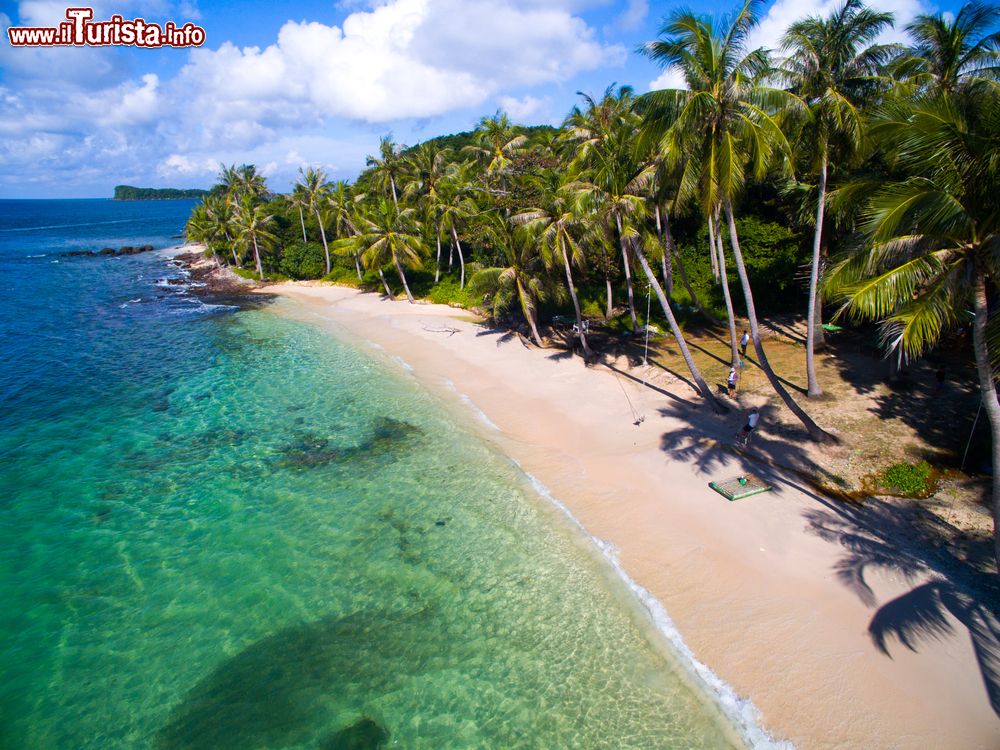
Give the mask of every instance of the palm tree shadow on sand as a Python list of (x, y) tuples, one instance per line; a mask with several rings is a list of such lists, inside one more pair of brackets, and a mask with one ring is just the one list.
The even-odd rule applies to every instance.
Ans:
[[(820, 505), (803, 511), (807, 530), (843, 548), (843, 554), (833, 567), (839, 581), (875, 610), (868, 625), (868, 632), (877, 650), (891, 659), (894, 641), (916, 653), (922, 643), (954, 636), (957, 623), (968, 632), (988, 699), (995, 713), (1000, 717), (1000, 581), (992, 569), (992, 540), (970, 538), (920, 504), (870, 498), (861, 503), (832, 499), (814, 489), (817, 478), (833, 484), (836, 478), (798, 447), (806, 440), (806, 435), (785, 434), (799, 428), (782, 426), (780, 436), (767, 420), (767, 412), (747, 451), (734, 450), (734, 435), (743, 417), (721, 420), (708, 418), (673, 404), (659, 410), (683, 425), (661, 435), (661, 449), (673, 459), (695, 464), (699, 473), (716, 479), (721, 474), (754, 473), (775, 485), (786, 485), (799, 491)], [(874, 569), (891, 572), (913, 586), (908, 592), (880, 605), (865, 576)]]

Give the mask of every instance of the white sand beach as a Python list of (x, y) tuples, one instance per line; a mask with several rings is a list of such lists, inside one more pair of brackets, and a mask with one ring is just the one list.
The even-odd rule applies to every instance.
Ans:
[[(836, 502), (816, 495), (794, 476), (781, 474), (699, 438), (698, 420), (718, 419), (695, 407), (690, 390), (665, 395), (605, 366), (590, 367), (561, 351), (538, 349), (472, 322), (469, 312), (443, 306), (392, 301), (340, 287), (288, 283), (265, 288), (301, 304), (281, 306), (284, 312), (358, 340), (369, 340), (410, 365), (414, 378), (458, 408), (481, 410), (484, 435), (552, 491), (592, 536), (613, 544), (625, 573), (663, 604), (694, 656), (760, 710), (759, 721), (770, 734), (802, 748), (1000, 748), (1000, 719), (991, 707), (968, 628), (945, 611), (946, 626), (913, 642), (913, 651), (890, 637), (881, 652), (867, 630), (875, 608), (919, 586), (923, 579), (869, 572), (865, 579), (875, 600), (866, 602), (836, 573), (850, 540), (851, 517), (838, 514)], [(710, 481), (735, 477), (748, 470), (764, 474), (775, 484), (775, 491), (730, 503), (707, 486)], [(744, 416), (735, 412), (726, 417), (734, 433)]]

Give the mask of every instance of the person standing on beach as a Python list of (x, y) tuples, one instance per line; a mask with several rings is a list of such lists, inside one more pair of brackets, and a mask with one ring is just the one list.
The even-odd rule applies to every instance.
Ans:
[(740, 341), (741, 350), (741, 354), (743, 358), (745, 358), (748, 345), (750, 339), (749, 332), (745, 330), (742, 337)]
[(727, 384), (728, 394), (730, 398), (734, 398), (736, 392), (739, 375), (738, 370), (734, 367), (730, 369), (727, 379)]
[(748, 414), (746, 425), (742, 428), (737, 437), (742, 446), (746, 446), (749, 441), (751, 434), (756, 428), (759, 422), (760, 415), (758, 407), (753, 407)]

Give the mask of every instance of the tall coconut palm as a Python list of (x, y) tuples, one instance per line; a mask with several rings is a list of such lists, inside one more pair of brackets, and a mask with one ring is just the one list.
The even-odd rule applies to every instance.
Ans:
[(290, 199), (290, 204), (296, 208), (299, 214), (303, 240), (303, 244), (307, 243), (307, 238), (306, 229), (304, 221), (304, 211), (310, 210), (310, 200), (307, 192), (302, 184), (296, 184), (293, 189)]
[(592, 206), (600, 206), (610, 230), (617, 238), (622, 257), (628, 303), (633, 332), (639, 331), (631, 272), (630, 242), (626, 241), (629, 219), (645, 216), (645, 195), (652, 182), (654, 168), (640, 157), (635, 145), (639, 118), (633, 109), (632, 90), (628, 87), (620, 88), (617, 97), (613, 92), (613, 87), (609, 87), (601, 101), (597, 102), (587, 95), (581, 94), (588, 103), (588, 109), (582, 113), (576, 108), (568, 120), (572, 136), (578, 143), (578, 151), (573, 163), (574, 169), (582, 171)]
[(770, 366), (760, 335), (753, 295), (739, 243), (733, 204), (743, 190), (748, 170), (757, 178), (763, 178), (770, 167), (783, 163), (774, 157), (791, 155), (789, 144), (774, 113), (799, 101), (791, 94), (762, 84), (773, 71), (765, 49), (746, 51), (746, 40), (757, 22), (758, 0), (748, 0), (731, 20), (716, 28), (712, 20), (684, 10), (674, 12), (661, 27), (660, 39), (646, 44), (645, 53), (666, 67), (681, 71), (689, 88), (654, 91), (644, 97), (645, 120), (666, 157), (684, 165), (680, 188), (689, 195), (697, 195), (706, 212), (721, 203), (729, 229), (730, 244), (743, 291), (750, 331), (760, 366), (776, 393), (806, 428), (811, 438), (820, 441), (829, 437), (792, 398)]
[(378, 157), (369, 155), (366, 160), (366, 164), (373, 169), (376, 183), (383, 192), (391, 196), (394, 205), (398, 208), (398, 182), (404, 166), (402, 155), (403, 147), (391, 140), (393, 135), (389, 134), (380, 138), (379, 153)]
[(360, 250), (361, 260), (367, 268), (376, 268), (389, 297), (391, 293), (383, 274), (383, 268), (391, 264), (396, 272), (410, 303), (416, 303), (405, 276), (405, 268), (420, 268), (423, 251), (414, 209), (408, 207), (398, 211), (395, 204), (382, 198), (367, 211), (359, 212), (356, 220), (360, 234), (346, 241)]
[(872, 126), (872, 137), (890, 153), (893, 164), (910, 177), (884, 186), (869, 202), (863, 227), (870, 242), (862, 251), (833, 265), (826, 285), (832, 297), (845, 301), (840, 313), (852, 317), (883, 321), (883, 333), (890, 350), (905, 357), (917, 356), (938, 344), (951, 331), (972, 321), (973, 347), (982, 399), (992, 434), (994, 547), (1000, 570), (1000, 404), (987, 332), (997, 324), (990, 318), (989, 301), (1000, 283), (1000, 213), (995, 192), (1000, 181), (1000, 92), (984, 88), (958, 102), (951, 96), (930, 96), (912, 103), (896, 104), (885, 110)]
[(893, 14), (879, 12), (866, 8), (861, 0), (847, 0), (827, 18), (809, 17), (791, 24), (783, 37), (782, 47), (788, 54), (780, 74), (794, 93), (805, 102), (811, 115), (805, 133), (809, 150), (818, 172), (818, 191), (809, 286), (806, 364), (809, 397), (818, 397), (822, 392), (816, 375), (814, 351), (817, 341), (822, 341), (821, 301), (817, 293), (819, 277), (829, 161), (832, 153), (839, 161), (846, 161), (860, 150), (864, 131), (862, 104), (880, 89), (881, 70), (895, 51), (893, 47), (872, 43), (893, 21)]
[(517, 132), (506, 113), (498, 110), (493, 116), (482, 118), (476, 128), (477, 142), (467, 149), (478, 156), (484, 164), (487, 175), (491, 177), (502, 176), (511, 166), (514, 158), (527, 143), (527, 137)]
[[(460, 266), (460, 288), (465, 289), (465, 258), (461, 242), (459, 229), (463, 223), (478, 213), (479, 209), (471, 196), (470, 179), (471, 165), (455, 165), (438, 184), (439, 217), (441, 230), (450, 232), (452, 247), (457, 250)], [(451, 269), (451, 262), (449, 258), (449, 273)]]
[(269, 214), (264, 206), (254, 202), (252, 195), (245, 194), (236, 209), (233, 218), (236, 240), (241, 245), (253, 251), (256, 269), (260, 280), (264, 279), (261, 255), (261, 248), (271, 247), (278, 240), (271, 230), (274, 219), (273, 215)]
[(488, 226), (490, 241), (499, 251), (505, 262), (506, 266), (485, 268), (475, 274), (470, 281), (470, 289), (476, 294), (488, 295), (490, 307), (495, 320), (508, 310), (513, 300), (517, 299), (521, 310), (529, 326), (532, 338), (537, 346), (544, 347), (538, 330), (537, 317), (538, 303), (548, 298), (550, 290), (546, 282), (539, 245), (526, 231), (512, 230), (502, 216), (492, 213)]
[(325, 254), (326, 274), (331, 273), (331, 258), (321, 209), (325, 209), (328, 193), (328, 186), (325, 173), (321, 170), (310, 167), (306, 169), (300, 169), (300, 179), (297, 186), (301, 189), (302, 196), (310, 210), (314, 212), (318, 223)]
[(430, 143), (424, 143), (419, 146), (405, 162), (404, 168), (408, 181), (404, 190), (404, 195), (419, 203), (426, 220), (427, 225), (433, 229), (435, 235), (436, 253), (434, 282), (438, 283), (440, 277), (442, 224), (443, 204), (440, 190), (441, 184), (454, 169), (449, 160), (453, 151), (449, 148), (440, 148)]
[(1000, 6), (976, 1), (963, 4), (957, 15), (919, 15), (905, 28), (915, 43), (894, 67), (894, 72), (907, 78), (921, 90), (943, 92), (949, 95), (984, 83), (995, 82), (1000, 78), (1000, 32), (995, 30), (1000, 18)]
[[(332, 226), (336, 240), (341, 240), (356, 235), (358, 231), (354, 222), (354, 212), (361, 196), (353, 196), (349, 186), (344, 180), (338, 180), (330, 185), (326, 196), (327, 206), (332, 222)], [(360, 264), (360, 256), (358, 252), (350, 252), (355, 264), (358, 280), (362, 281), (363, 277)]]
[(586, 267), (586, 254), (579, 238), (585, 232), (587, 219), (586, 214), (572, 192), (572, 184), (552, 173), (546, 194), (551, 198), (545, 207), (530, 209), (514, 216), (511, 220), (514, 225), (523, 225), (538, 236), (543, 260), (548, 267), (561, 262), (566, 277), (568, 290), (574, 306), (578, 333), (585, 357), (591, 357), (592, 353), (588, 344), (581, 311), (573, 276), (573, 267), (582, 268)]

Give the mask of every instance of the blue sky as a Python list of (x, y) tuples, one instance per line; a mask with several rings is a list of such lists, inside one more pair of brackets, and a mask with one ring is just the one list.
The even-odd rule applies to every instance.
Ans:
[[(192, 0), (94, 0), (95, 21), (117, 14), (159, 22), (198, 23), (208, 36), (201, 49), (63, 48), (11, 48), (4, 32), (0, 47), (0, 197), (107, 197), (116, 183), (163, 187), (209, 187), (221, 163), (256, 163), (276, 191), (286, 191), (303, 165), (319, 166), (332, 178), (354, 178), (386, 132), (403, 144), (473, 128), (480, 117), (503, 108), (520, 124), (559, 123), (576, 101), (578, 90), (599, 94), (611, 83), (630, 84), (640, 93), (676, 82), (634, 51), (656, 35), (661, 19), (679, 4), (637, 0), (353, 0), (293, 3)], [(828, 13), (840, 0), (775, 0), (767, 3), (753, 43), (774, 48), (788, 22), (806, 15)], [(54, 25), (65, 18), (66, 0), (0, 1), (0, 25)], [(876, 0), (872, 6), (895, 12), (899, 28), (917, 13), (955, 10), (957, 3), (926, 0)], [(693, 6), (705, 13), (728, 13), (736, 6), (711, 0)], [(898, 29), (889, 39), (903, 40)]]

